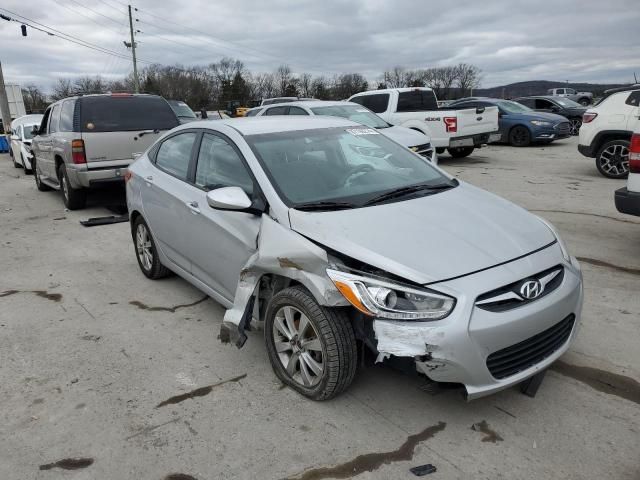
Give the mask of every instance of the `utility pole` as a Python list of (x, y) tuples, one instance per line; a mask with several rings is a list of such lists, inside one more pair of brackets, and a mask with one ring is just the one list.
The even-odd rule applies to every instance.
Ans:
[(139, 93), (139, 80), (137, 71), (136, 50), (136, 45), (134, 37), (134, 33), (132, 15), (132, 10), (131, 5), (128, 5), (128, 10), (130, 30), (131, 45), (132, 53), (133, 64), (134, 86), (135, 93)]
[(3, 125), (3, 130), (0, 134), (1, 135), (8, 131), (11, 120), (10, 109), (3, 76), (1, 62), (0, 64), (0, 111), (2, 119)]

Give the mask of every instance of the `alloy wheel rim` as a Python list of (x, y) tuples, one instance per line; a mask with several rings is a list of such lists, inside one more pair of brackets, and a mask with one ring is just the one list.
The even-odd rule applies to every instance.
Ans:
[(136, 248), (138, 256), (142, 265), (145, 270), (151, 270), (153, 262), (153, 255), (151, 241), (148, 230), (144, 225), (140, 224), (137, 228), (136, 233)]
[(294, 306), (283, 306), (276, 313), (273, 324), (272, 333), (275, 348), (280, 361), (288, 375), (293, 381), (307, 388), (315, 386), (321, 381), (325, 368), (322, 343), (314, 325), (304, 313)]
[(526, 132), (522, 129), (516, 129), (514, 133), (514, 140), (516, 144), (520, 144), (524, 143), (526, 136)]
[(64, 197), (68, 200), (68, 187), (66, 179), (64, 175), (64, 173), (61, 177), (61, 180), (63, 192)]
[(629, 151), (627, 147), (623, 145), (618, 144), (616, 145), (612, 145), (606, 148), (602, 153), (600, 157), (600, 165), (604, 171), (610, 174), (618, 176), (628, 173), (629, 167)]
[(577, 135), (580, 128), (582, 124), (582, 121), (578, 119), (575, 119), (571, 121), (571, 132), (569, 132), (573, 135)]

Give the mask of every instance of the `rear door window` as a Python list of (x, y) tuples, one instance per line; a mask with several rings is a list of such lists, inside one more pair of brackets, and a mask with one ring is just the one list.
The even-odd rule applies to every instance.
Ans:
[(265, 115), (271, 116), (272, 115), (285, 115), (288, 107), (284, 106), (277, 106), (279, 107), (275, 107), (268, 109), (265, 113)]
[(366, 107), (375, 113), (382, 113), (387, 111), (389, 100), (389, 93), (379, 94), (365, 95), (354, 97), (351, 101), (357, 103)]
[(308, 115), (308, 113), (303, 109), (299, 107), (291, 106), (289, 109), (288, 115)]
[(631, 93), (627, 98), (625, 102), (627, 105), (636, 106), (636, 107), (640, 105), (640, 90), (638, 90), (631, 92)]
[(554, 105), (553, 103), (545, 99), (536, 99), (535, 102), (535, 108), (538, 109), (547, 109), (551, 110)]
[(528, 107), (533, 108), (537, 108), (535, 102), (537, 101), (533, 99), (525, 99), (527, 98), (518, 100), (518, 102)]
[(154, 96), (130, 96), (105, 96), (85, 97), (81, 99), (81, 131), (87, 132), (138, 131), (151, 130), (169, 130), (179, 125), (178, 120), (170, 106), (163, 98)]
[(256, 110), (252, 110), (246, 113), (245, 117), (250, 117), (258, 115), (262, 110), (263, 109), (254, 109)]
[(175, 135), (162, 142), (155, 156), (155, 162), (158, 167), (170, 174), (182, 180), (187, 180), (193, 145), (197, 136), (197, 132), (188, 132)]
[(438, 110), (437, 101), (435, 95), (432, 91), (416, 90), (415, 91), (401, 92), (399, 95), (397, 111), (400, 112), (408, 112), (423, 111)]

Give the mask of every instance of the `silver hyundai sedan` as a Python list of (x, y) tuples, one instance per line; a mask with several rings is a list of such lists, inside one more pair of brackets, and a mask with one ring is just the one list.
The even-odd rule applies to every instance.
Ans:
[(319, 117), (255, 118), (189, 123), (170, 131), (129, 167), (126, 180), (132, 235), (139, 266), (146, 277), (157, 280), (173, 271), (226, 307), (219, 339), (243, 347), (252, 320), (263, 321), (267, 351), (275, 374), (286, 384), (313, 400), (329, 399), (347, 388), (354, 378), (359, 351), (371, 351), (378, 362), (399, 357), (414, 362), (418, 371), (434, 381), (462, 383), (470, 400), (522, 382), (543, 371), (569, 348), (579, 323), (583, 297), (581, 269), (551, 225), (510, 202), (458, 180), (374, 130), (341, 118)]

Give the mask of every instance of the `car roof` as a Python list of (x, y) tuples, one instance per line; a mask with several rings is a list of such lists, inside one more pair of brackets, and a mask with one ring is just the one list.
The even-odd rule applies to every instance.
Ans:
[(14, 119), (11, 123), (13, 126), (28, 125), (33, 122), (40, 123), (43, 117), (43, 114), (31, 114), (25, 115)]
[[(525, 96), (517, 97), (517, 99), (528, 99), (526, 98), (533, 99), (545, 99), (553, 101), (558, 101), (559, 97), (550, 95), (532, 95), (528, 96)], [(565, 97), (560, 97), (561, 98), (565, 99), (563, 98)]]
[(391, 88), (372, 90), (357, 93), (352, 96), (377, 94), (380, 93), (388, 93), (394, 91), (400, 92), (401, 93), (405, 92), (418, 91), (431, 91), (434, 89), (427, 87), (402, 87), (398, 88)]
[(270, 117), (245, 117), (226, 119), (214, 122), (214, 125), (208, 121), (191, 122), (185, 125), (188, 128), (206, 128), (215, 129), (215, 125), (227, 125), (233, 128), (243, 136), (294, 131), (328, 128), (351, 127), (357, 127), (364, 128), (361, 124), (338, 117), (324, 116), (272, 116)]
[(298, 101), (266, 105), (258, 108), (269, 109), (273, 107), (282, 106), (300, 106), (309, 108), (327, 106), (357, 106), (362, 108), (362, 105), (358, 104), (354, 102), (344, 101), (334, 101), (312, 100), (300, 100)]

